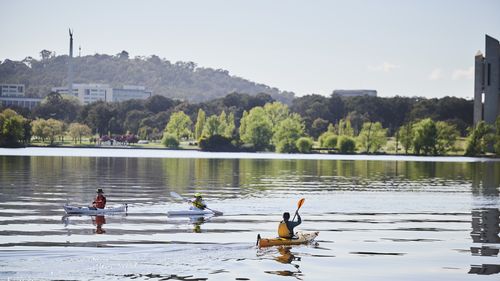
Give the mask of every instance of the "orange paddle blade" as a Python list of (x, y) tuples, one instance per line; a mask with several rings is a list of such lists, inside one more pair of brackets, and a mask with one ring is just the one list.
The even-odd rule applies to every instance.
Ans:
[(305, 201), (305, 198), (301, 198), (298, 202), (298, 208), (299, 210), (304, 203)]

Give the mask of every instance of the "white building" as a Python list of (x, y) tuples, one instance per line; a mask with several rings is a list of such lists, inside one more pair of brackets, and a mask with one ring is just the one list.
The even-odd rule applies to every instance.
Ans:
[(377, 96), (377, 92), (376, 90), (360, 89), (349, 90), (339, 89), (340, 90), (335, 90), (333, 91), (333, 95), (337, 95), (343, 97), (347, 97), (366, 96), (371, 96), (375, 97)]
[[(119, 101), (123, 101), (131, 99), (146, 99), (152, 95), (151, 91), (147, 91), (144, 86), (125, 86), (122, 88), (112, 88), (107, 84), (73, 84), (73, 91), (72, 95), (78, 98), (81, 103), (86, 105), (98, 101), (112, 102)], [(68, 95), (68, 87), (55, 87), (51, 90), (55, 92)]]
[(0, 96), (7, 97), (20, 97), (20, 96), (24, 97), (25, 93), (25, 85), (23, 84), (0, 84)]
[(113, 99), (111, 99), (115, 102), (119, 102), (132, 99), (146, 99), (150, 97), (151, 97), (152, 93), (151, 91), (147, 91), (145, 87), (143, 86), (136, 86), (126, 85), (122, 87), (124, 88), (113, 88)]
[(0, 84), (0, 105), (7, 107), (13, 106), (24, 107), (31, 109), (41, 103), (42, 99), (38, 98), (31, 98), (25, 97), (25, 84)]

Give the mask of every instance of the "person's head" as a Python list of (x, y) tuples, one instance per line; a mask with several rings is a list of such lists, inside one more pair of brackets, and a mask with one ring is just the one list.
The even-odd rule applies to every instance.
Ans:
[(194, 195), (197, 200), (201, 200), (202, 198), (202, 197), (201, 193), (195, 193)]
[(104, 193), (102, 189), (103, 188), (98, 188), (96, 193), (99, 195), (103, 195)]
[(284, 221), (288, 221), (290, 217), (290, 214), (288, 212), (284, 212), (286, 213), (283, 213), (283, 217)]

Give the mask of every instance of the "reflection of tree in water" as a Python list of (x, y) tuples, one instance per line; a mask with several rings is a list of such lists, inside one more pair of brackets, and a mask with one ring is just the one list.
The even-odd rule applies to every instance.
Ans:
[[(499, 235), (500, 231), (500, 210), (496, 208), (485, 208), (485, 209), (472, 210), (472, 231), (470, 235), (474, 243), (496, 244), (500, 243), (500, 239)], [(471, 265), (470, 274), (488, 275), (500, 273), (500, 265), (496, 264), (483, 264), (481, 265)], [(474, 256), (487, 256), (494, 257), (498, 256), (499, 248), (494, 245), (481, 245), (481, 247), (471, 247), (471, 254)]]

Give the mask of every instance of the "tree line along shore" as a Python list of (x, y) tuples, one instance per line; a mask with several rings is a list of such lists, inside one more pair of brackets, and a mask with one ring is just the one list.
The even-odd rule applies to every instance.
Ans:
[(66, 146), (129, 145), (154, 148), (163, 147), (174, 149), (192, 148), (208, 151), (273, 151), (281, 153), (309, 153), (313, 152), (432, 155), (500, 155), (500, 117), (493, 127), (482, 122), (472, 126), (472, 101), (453, 97), (435, 99), (396, 97), (387, 98), (366, 96), (350, 97), (310, 95), (296, 98), (288, 105), (274, 100), (270, 95), (262, 93), (255, 95), (232, 93), (220, 98), (198, 103), (176, 100), (155, 94), (147, 100), (132, 100), (110, 103), (100, 101), (82, 106), (76, 99), (55, 93), (49, 93), (40, 105), (30, 110), (23, 108), (0, 108), (0, 146), (11, 147), (34, 145)]

